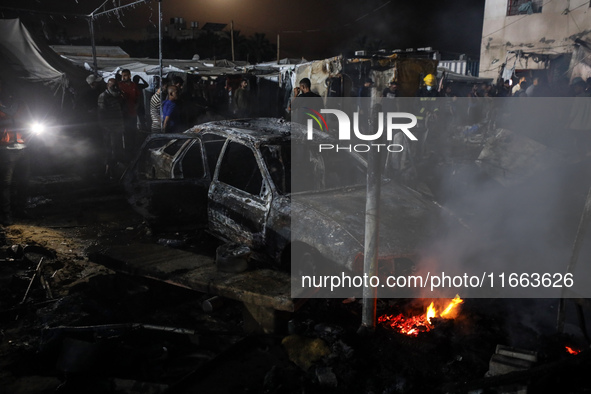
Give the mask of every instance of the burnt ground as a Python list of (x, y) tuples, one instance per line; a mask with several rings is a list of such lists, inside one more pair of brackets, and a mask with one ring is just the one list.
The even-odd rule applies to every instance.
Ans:
[[(245, 335), (240, 304), (225, 299), (221, 308), (205, 314), (201, 303), (211, 296), (152, 280), (119, 274), (93, 262), (89, 256), (99, 246), (173, 241), (187, 248), (212, 248), (216, 243), (205, 235), (173, 232), (153, 234), (128, 206), (118, 183), (68, 170), (56, 175), (46, 173), (33, 177), (29, 219), (21, 219), (4, 230), (5, 245), (0, 247), (0, 393), (329, 393), (333, 392), (364, 393), (512, 392), (510, 387), (527, 385), (530, 393), (582, 393), (591, 391), (586, 375), (590, 365), (588, 350), (578, 355), (568, 355), (565, 344), (580, 349), (586, 345), (577, 328), (573, 309), (568, 310), (567, 334), (557, 334), (554, 325), (558, 300), (465, 300), (458, 319), (437, 321), (436, 328), (412, 338), (379, 324), (374, 335), (364, 336), (357, 333), (361, 319), (361, 302), (346, 302), (339, 299), (311, 300), (292, 316), (285, 331), (272, 335)], [(528, 370), (487, 378), (490, 360), (498, 343), (538, 352), (538, 362)], [(412, 300), (378, 300), (378, 314), (416, 313)], [(43, 264), (31, 284), (31, 280), (41, 259)], [(48, 285), (44, 290), (40, 276)]]

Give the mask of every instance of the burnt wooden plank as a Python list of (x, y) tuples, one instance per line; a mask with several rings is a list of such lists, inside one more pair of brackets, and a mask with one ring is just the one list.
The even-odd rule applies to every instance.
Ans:
[(298, 306), (290, 296), (291, 287), (289, 274), (268, 269), (262, 269), (237, 273), (225, 273), (217, 270), (213, 256), (204, 255), (171, 248), (155, 244), (137, 244), (133, 245), (116, 246), (101, 250), (90, 257), (96, 262), (119, 272), (151, 278), (175, 285), (206, 293), (217, 295), (266, 308), (283, 311), (293, 312)]

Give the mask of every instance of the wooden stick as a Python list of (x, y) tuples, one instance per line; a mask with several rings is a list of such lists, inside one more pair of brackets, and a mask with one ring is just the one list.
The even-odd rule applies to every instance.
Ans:
[[(41, 268), (44, 258), (45, 257), (41, 257), (41, 258), (31, 279), (28, 286), (24, 296), (22, 300), (19, 304), (20, 305), (24, 304), (27, 298), (32, 285), (37, 275)], [(19, 316), (18, 314), (14, 320), (18, 320)]]

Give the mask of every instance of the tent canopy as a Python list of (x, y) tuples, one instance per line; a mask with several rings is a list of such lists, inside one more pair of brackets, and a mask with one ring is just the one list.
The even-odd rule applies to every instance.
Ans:
[(79, 68), (62, 58), (51, 49), (46, 42), (33, 36), (18, 18), (16, 19), (0, 19), (0, 72), (6, 83), (12, 91), (21, 92), (27, 91), (26, 97), (29, 101), (48, 101), (48, 91), (53, 92), (53, 95), (59, 97), (59, 102), (63, 103), (69, 88), (80, 89), (86, 84), (85, 79), (89, 72)]

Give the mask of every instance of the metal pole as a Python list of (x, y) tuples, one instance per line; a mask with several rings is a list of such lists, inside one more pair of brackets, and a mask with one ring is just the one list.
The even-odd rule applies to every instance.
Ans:
[[(581, 215), (570, 258), (567, 268), (566, 273), (572, 273), (576, 266), (579, 256), (583, 241), (584, 240), (588, 225), (591, 218), (591, 188), (589, 188), (582, 214)], [(557, 331), (562, 332), (564, 328), (565, 310), (565, 292), (566, 288), (563, 288), (559, 302), (557, 322)], [(584, 332), (587, 336), (586, 330)]]
[(233, 23), (233, 19), (231, 22), (231, 45), (232, 59), (233, 63), (235, 60), (234, 43), (234, 34)]
[(280, 35), (278, 32), (277, 37), (277, 64), (280, 64)]
[(163, 118), (162, 105), (164, 93), (162, 90), (163, 72), (162, 44), (162, 13), (161, 6), (162, 0), (158, 0), (158, 5), (159, 27), (159, 84), (158, 88), (160, 91), (160, 132), (163, 132), (162, 127), (163, 129)]
[[(364, 277), (370, 278), (378, 275), (378, 266), (377, 262), (378, 258), (379, 222), (379, 210), (381, 186), (381, 164), (380, 153), (371, 151), (368, 158), (367, 188), (366, 207), (364, 258)], [(374, 333), (376, 325), (377, 288), (369, 286), (363, 288), (362, 319), (362, 324), (357, 333), (364, 334)]]
[(93, 71), (94, 75), (98, 75), (98, 65), (96, 51), (95, 39), (94, 30), (94, 22), (93, 24), (94, 17), (92, 13), (89, 17), (89, 25), (91, 40), (93, 63), (94, 70)]

